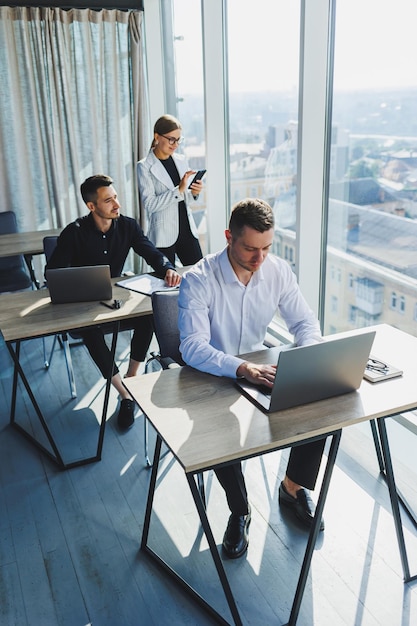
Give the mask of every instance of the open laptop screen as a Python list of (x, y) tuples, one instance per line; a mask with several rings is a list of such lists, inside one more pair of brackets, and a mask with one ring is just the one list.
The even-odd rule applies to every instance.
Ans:
[(281, 350), (278, 357), (277, 370), (273, 387), (270, 394), (266, 393), (256, 386), (243, 379), (238, 379), (236, 383), (243, 394), (256, 404), (260, 408), (267, 412), (277, 411), (339, 395), (356, 390), (360, 386), (371, 349), (375, 335), (375, 331), (371, 331), (342, 337), (333, 336), (323, 342), (308, 346), (302, 346)]

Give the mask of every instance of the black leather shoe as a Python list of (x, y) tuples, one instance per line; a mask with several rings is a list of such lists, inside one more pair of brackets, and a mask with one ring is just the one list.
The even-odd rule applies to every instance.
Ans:
[(135, 404), (133, 400), (128, 399), (121, 400), (119, 412), (117, 417), (117, 421), (119, 429), (125, 431), (129, 429), (134, 423), (134, 408)]
[(249, 505), (247, 514), (241, 516), (232, 513), (229, 518), (228, 525), (223, 540), (223, 550), (230, 559), (235, 559), (241, 557), (247, 550), (249, 541), (248, 536), (248, 531), (251, 520), (251, 510)]
[[(285, 488), (285, 487), (282, 481), (279, 488), (279, 503), (291, 509), (295, 515), (306, 527), (310, 528), (313, 522), (315, 513), (315, 506), (309, 494), (308, 490), (302, 488), (297, 491), (296, 498), (290, 495)], [(323, 518), (320, 523), (320, 531), (324, 531), (325, 526)]]

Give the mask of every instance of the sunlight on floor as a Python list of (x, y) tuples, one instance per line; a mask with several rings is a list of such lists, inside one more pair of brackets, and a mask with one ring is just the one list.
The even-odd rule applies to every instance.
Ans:
[(134, 454), (124, 466), (121, 470), (120, 472), (120, 476), (123, 476), (132, 465), (136, 459), (137, 458), (137, 454)]
[[(74, 406), (74, 410), (78, 410), (84, 408), (88, 408), (92, 409), (95, 404), (97, 409), (95, 411), (98, 423), (101, 422), (103, 402), (102, 398), (104, 393), (106, 382), (101, 376), (97, 381), (83, 397), (78, 399), (77, 403)], [(130, 345), (119, 355), (118, 366), (129, 358), (130, 350)], [(110, 395), (110, 402), (109, 407), (113, 406), (112, 402), (116, 402), (116, 397), (114, 389), (112, 387)], [(108, 411), (107, 420), (109, 417), (109, 413)], [(91, 367), (94, 367), (93, 362)]]

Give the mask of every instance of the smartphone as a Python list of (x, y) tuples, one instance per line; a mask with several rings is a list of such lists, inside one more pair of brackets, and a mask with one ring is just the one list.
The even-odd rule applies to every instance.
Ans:
[(197, 171), (194, 177), (189, 185), (189, 189), (190, 188), (192, 184), (201, 179), (202, 179), (206, 172), (206, 170), (204, 169), (202, 170)]

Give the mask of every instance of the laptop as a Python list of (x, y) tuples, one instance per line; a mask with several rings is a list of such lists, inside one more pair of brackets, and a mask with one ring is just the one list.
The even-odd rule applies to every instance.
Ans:
[(112, 299), (112, 285), (109, 265), (99, 265), (95, 266), (68, 267), (46, 270), (45, 275), (52, 303), (56, 304), (108, 300)]
[(272, 390), (254, 385), (243, 379), (239, 379), (235, 381), (241, 392), (262, 410), (268, 413), (285, 409), (309, 403), (354, 391), (358, 389), (361, 383), (375, 336), (375, 330), (359, 334), (341, 337), (336, 337), (313, 345), (296, 347), (280, 350), (277, 364), (277, 370)]

